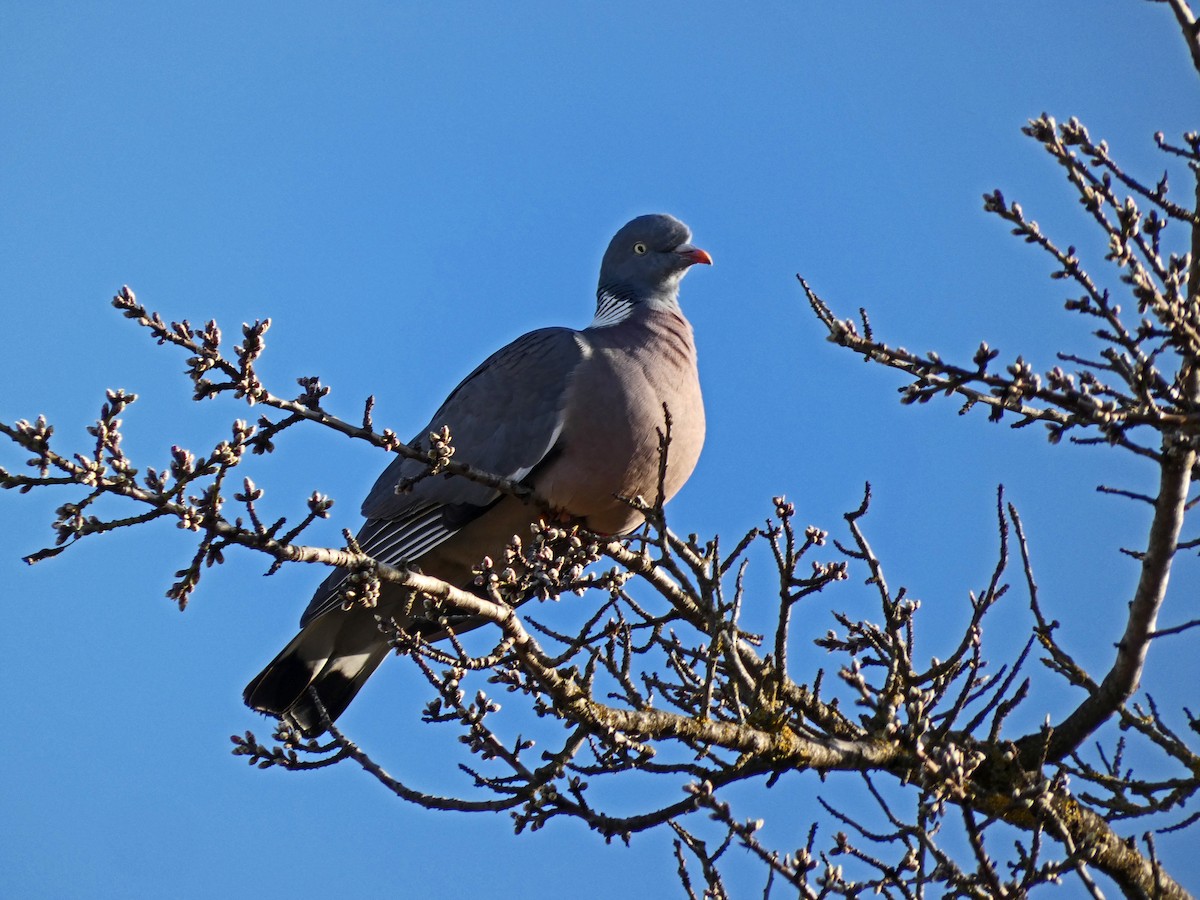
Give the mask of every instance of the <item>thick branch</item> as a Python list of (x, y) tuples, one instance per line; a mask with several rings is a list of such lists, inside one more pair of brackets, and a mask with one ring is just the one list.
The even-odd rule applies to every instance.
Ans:
[(1200, 23), (1190, 8), (1186, 0), (1165, 0), (1170, 6), (1185, 39), (1195, 68), (1200, 74)]
[(1159, 611), (1165, 598), (1172, 564), (1184, 518), (1193, 467), (1197, 459), (1195, 443), (1192, 439), (1168, 437), (1164, 444), (1177, 443), (1174, 447), (1165, 446), (1159, 490), (1146, 551), (1142, 560), (1142, 572), (1130, 609), (1126, 629), (1119, 643), (1115, 662), (1097, 689), (1056, 727), (1047, 745), (1040, 733), (1022, 738), (1018, 743), (1026, 764), (1034, 765), (1044, 752), (1048, 761), (1059, 761), (1079, 747), (1082, 742), (1123, 706), (1138, 686)]

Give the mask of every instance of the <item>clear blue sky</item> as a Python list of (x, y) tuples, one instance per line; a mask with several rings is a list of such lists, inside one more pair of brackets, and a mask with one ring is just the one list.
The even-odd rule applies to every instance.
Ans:
[[(751, 15), (724, 3), (481, 4), (350, 3), (90, 4), (43, 2), (0, 5), (0, 223), (6, 347), (0, 359), (0, 419), (48, 415), (64, 447), (82, 448), (107, 386), (143, 396), (126, 418), (127, 449), (144, 464), (163, 465), (171, 444), (210, 445), (243, 410), (230, 401), (191, 407), (180, 355), (155, 346), (107, 305), (123, 282), (168, 318), (216, 319), (232, 334), (241, 321), (272, 317), (264, 374), (280, 392), (308, 373), (334, 386), (333, 406), (353, 419), (367, 393), (378, 395), (376, 421), (405, 434), (422, 424), (452, 385), (490, 351), (534, 326), (588, 322), (599, 258), (611, 233), (633, 215), (664, 210), (683, 218), (718, 264), (687, 277), (683, 303), (696, 328), (711, 430), (698, 472), (670, 509), (676, 531), (741, 535), (784, 493), (799, 504), (802, 520), (835, 529), (869, 478), (878, 497), (869, 531), (896, 582), (923, 599), (935, 655), (941, 623), (962, 622), (968, 590), (984, 585), (994, 556), (993, 492), (1002, 481), (1026, 519), (1045, 599), (1088, 664), (1106, 666), (1137, 570), (1116, 548), (1141, 541), (1144, 512), (1093, 492), (1098, 482), (1152, 492), (1153, 472), (1107, 451), (1048, 446), (1036, 428), (1014, 433), (943, 403), (901, 409), (890, 377), (826, 344), (792, 277), (800, 271), (846, 316), (864, 304), (888, 340), (967, 359), (980, 339), (1048, 368), (1055, 348), (1090, 350), (1043, 261), (981, 212), (980, 193), (1000, 186), (1065, 243), (1103, 254), (1051, 160), (1018, 131), (1028, 116), (1078, 116), (1151, 180), (1163, 169), (1150, 136), (1196, 128), (1200, 91), (1167, 7), (1133, 0), (1005, 4), (761, 3)], [(209, 575), (184, 615), (161, 595), (190, 554), (185, 536), (167, 527), (87, 542), (31, 570), (18, 557), (47, 543), (57, 497), (0, 496), (0, 694), (9, 725), (0, 764), (0, 893), (14, 897), (194, 897), (299, 890), (307, 895), (676, 896), (665, 835), (612, 847), (570, 822), (515, 839), (504, 816), (435, 815), (402, 804), (351, 767), (303, 775), (255, 771), (229, 755), (228, 734), (267, 725), (241, 706), (241, 687), (288, 637), (320, 574), (303, 568), (262, 580), (263, 562), (242, 554)], [(383, 764), (431, 791), (464, 783), (448, 766), (457, 744), (415, 723), (423, 697), (400, 664), (376, 676), (343, 723)], [(330, 435), (293, 440), (256, 476), (283, 514), (315, 488), (340, 500), (324, 538), (334, 544), (385, 459)], [(764, 817), (784, 850), (801, 844), (819, 786), (809, 777), (785, 779), (762, 801), (749, 792), (739, 815)], [(1152, 662), (1147, 683), (1164, 694), (1200, 683), (1198, 656), (1181, 639)], [(831, 625), (830, 608), (867, 608), (857, 586), (810, 604), (799, 627), (817, 637)], [(1178, 572), (1165, 624), (1195, 616), (1196, 570)], [(1161, 838), (1160, 849), (1195, 890), (1200, 866), (1183, 839)], [(1026, 625), (1017, 594), (1000, 648), (1020, 644)], [(732, 884), (742, 897), (760, 893), (758, 872), (746, 865)], [(1061, 712), (1074, 698), (1061, 689), (1039, 710)]]

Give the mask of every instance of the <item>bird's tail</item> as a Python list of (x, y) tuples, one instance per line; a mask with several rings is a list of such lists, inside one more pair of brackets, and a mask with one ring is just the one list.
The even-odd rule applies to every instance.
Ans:
[(390, 650), (386, 639), (379, 631), (372, 617), (335, 612), (317, 618), (306, 626), (246, 687), (243, 694), (245, 703), (252, 708), (293, 724), (307, 737), (317, 736), (325, 730), (319, 708), (310, 691), (315, 692), (330, 721), (338, 719)]

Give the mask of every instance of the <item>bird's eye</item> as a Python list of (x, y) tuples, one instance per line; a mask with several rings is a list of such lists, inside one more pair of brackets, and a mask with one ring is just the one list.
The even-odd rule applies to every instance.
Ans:
[(633, 247), (635, 254), (640, 255), (644, 255), (647, 251), (647, 246), (644, 242), (640, 242), (635, 243)]

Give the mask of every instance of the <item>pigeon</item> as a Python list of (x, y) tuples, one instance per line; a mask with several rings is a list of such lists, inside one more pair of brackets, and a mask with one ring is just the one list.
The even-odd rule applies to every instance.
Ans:
[[(634, 218), (615, 234), (602, 259), (593, 321), (583, 330), (555, 326), (529, 332), (491, 355), (460, 383), (409, 446), (427, 450), (431, 437), (448, 427), (455, 460), (526, 485), (562, 517), (597, 535), (614, 538), (631, 532), (645, 520), (628, 498), (676, 495), (696, 466), (706, 430), (692, 328), (679, 306), (680, 280), (694, 264), (712, 265), (710, 254), (692, 244), (690, 229), (671, 215), (655, 214)], [(429, 476), (425, 462), (397, 456), (379, 477), (361, 507), (366, 521), (356, 537), (361, 550), (381, 564), (412, 568), (478, 594), (477, 573), (484, 556), (500, 560), (514, 535), (527, 535), (546, 510), (478, 482), (445, 473)], [(320, 585), (302, 617), (298, 634), (244, 689), (246, 705), (277, 718), (309, 737), (324, 733), (322, 707), (330, 722), (338, 718), (392, 648), (379, 623), (393, 619), (404, 629), (436, 637), (436, 625), (412, 617), (411, 590), (382, 581), (376, 608), (343, 602), (347, 570), (336, 569)], [(664, 473), (660, 471), (660, 438), (670, 414), (670, 438)]]

